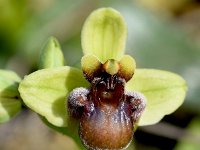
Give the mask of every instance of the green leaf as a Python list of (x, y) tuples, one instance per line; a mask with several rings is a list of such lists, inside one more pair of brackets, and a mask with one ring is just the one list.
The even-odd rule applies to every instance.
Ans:
[(19, 97), (18, 86), (21, 79), (19, 78), (17, 74), (11, 71), (1, 70), (0, 71), (0, 123), (1, 123), (5, 122), (9, 120), (18, 113), (21, 109), (21, 102), (19, 101)]
[(111, 8), (101, 8), (99, 9), (94, 11), (87, 19), (83, 27), (81, 41), (82, 39), (82, 46), (84, 54), (92, 54), (98, 57), (102, 63), (103, 63), (109, 59), (114, 59), (118, 60), (123, 56), (124, 52), (127, 34), (127, 28), (124, 20), (120, 13), (115, 10)]
[(128, 90), (132, 90), (140, 92), (146, 96), (147, 100), (147, 105), (143, 114), (140, 119), (139, 124), (140, 126), (144, 125), (148, 125), (156, 123), (161, 120), (164, 116), (173, 112), (183, 103), (186, 93), (186, 89), (187, 89), (185, 80), (179, 76), (173, 73), (165, 71), (150, 69), (136, 69), (136, 73), (131, 80), (127, 83), (126, 88)]
[(62, 127), (63, 126), (67, 126), (67, 117), (68, 119), (67, 111), (67, 107), (66, 103), (67, 97), (70, 91), (77, 87), (86, 87), (88, 86), (88, 82), (84, 79), (81, 71), (75, 68), (74, 68), (66, 66), (64, 67), (52, 68), (39, 70), (25, 77), (20, 84), (19, 89), (19, 90), (21, 97), (26, 105), (33, 110), (39, 114), (43, 116), (51, 123), (56, 126)]
[(39, 67), (40, 69), (47, 68), (52, 68), (57, 67), (64, 66), (64, 57), (58, 41), (54, 37), (50, 37), (42, 50), (40, 56)]

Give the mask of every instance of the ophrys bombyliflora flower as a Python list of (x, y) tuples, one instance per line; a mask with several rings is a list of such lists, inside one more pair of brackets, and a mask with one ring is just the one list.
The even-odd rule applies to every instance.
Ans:
[[(74, 130), (70, 118), (76, 118), (80, 125), (80, 135), (86, 147), (95, 149), (119, 149), (125, 147), (131, 140), (133, 133), (133, 127), (135, 124), (139, 125), (147, 125), (157, 123), (164, 115), (174, 112), (183, 102), (186, 91), (186, 85), (184, 80), (176, 74), (164, 71), (151, 69), (135, 69), (135, 62), (133, 58), (124, 54), (127, 30), (124, 20), (120, 13), (111, 8), (102, 8), (93, 12), (86, 21), (82, 31), (82, 46), (84, 54), (82, 61), (82, 67), (85, 77), (84, 78), (81, 70), (67, 66), (44, 69), (37, 71), (25, 77), (21, 83), (19, 88), (20, 94), (25, 104), (33, 110), (46, 118), (52, 124), (58, 127), (65, 127), (69, 131)], [(138, 92), (144, 94), (147, 99), (147, 104), (142, 116), (141, 113), (144, 108), (145, 104), (142, 97)], [(92, 133), (96, 135), (103, 140), (98, 143), (95, 136)], [(70, 97), (67, 103), (69, 110), (66, 109), (66, 97)], [(73, 105), (73, 101), (78, 109), (74, 110)], [(53, 60), (59, 61), (59, 57)], [(127, 92), (125, 91), (138, 91), (136, 92)], [(93, 116), (93, 119), (87, 116)], [(115, 127), (116, 131), (112, 131)], [(109, 138), (113, 136), (117, 138)], [(89, 131), (91, 134), (87, 134)]]

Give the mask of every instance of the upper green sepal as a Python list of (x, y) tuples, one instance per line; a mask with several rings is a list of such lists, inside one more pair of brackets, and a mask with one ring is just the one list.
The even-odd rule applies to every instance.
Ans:
[(67, 126), (68, 120), (67, 122), (68, 117), (67, 110), (67, 96), (71, 90), (72, 90), (77, 87), (88, 87), (89, 85), (87, 81), (84, 78), (81, 71), (75, 68), (65, 66), (63, 67), (51, 68), (39, 70), (25, 77), (20, 84), (19, 89), (20, 95), (24, 102), (28, 107), (47, 119), (50, 123), (56, 126), (62, 127), (63, 126)]
[(111, 8), (101, 8), (92, 12), (85, 22), (85, 23), (82, 30), (82, 35), (81, 39), (82, 43), (82, 47), (84, 54), (91, 54), (97, 56), (102, 63), (103, 63), (109, 59), (114, 59), (119, 60), (123, 56), (126, 42), (127, 32), (127, 28), (124, 20), (121, 14), (117, 11)]
[(136, 69), (135, 74), (132, 79), (128, 82), (126, 86), (126, 90), (132, 90), (140, 92), (146, 96), (147, 100), (147, 105), (144, 112), (141, 117), (139, 122), (139, 126), (143, 125), (147, 125), (154, 124), (160, 121), (164, 116), (169, 114), (175, 111), (183, 102), (186, 95), (187, 86), (185, 81), (183, 78), (176, 74), (170, 72), (158, 70), (150, 69)]
[(52, 68), (57, 67), (64, 66), (64, 57), (61, 49), (59, 43), (56, 38), (52, 37), (50, 37), (41, 51), (39, 63), (39, 68), (41, 69), (48, 68)]
[(9, 120), (19, 112), (20, 112), (21, 108), (21, 103), (19, 99), (19, 97), (18, 86), (21, 79), (20, 78), (17, 74), (11, 71), (1, 70), (0, 71), (0, 123), (5, 122)]

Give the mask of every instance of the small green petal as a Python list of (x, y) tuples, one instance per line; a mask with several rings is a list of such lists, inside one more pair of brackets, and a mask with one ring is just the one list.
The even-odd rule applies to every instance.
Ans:
[(64, 66), (64, 57), (58, 41), (54, 37), (50, 37), (42, 50), (40, 55), (39, 66), (40, 69), (47, 68), (52, 68), (57, 67)]
[(147, 100), (147, 105), (143, 114), (140, 119), (139, 124), (140, 126), (153, 124), (159, 122), (164, 116), (173, 112), (183, 103), (186, 93), (187, 88), (185, 80), (176, 74), (170, 72), (158, 70), (150, 69), (136, 69), (136, 73), (132, 79), (127, 83), (126, 88), (128, 90), (132, 90), (140, 92), (146, 96)]
[(66, 66), (64, 67), (52, 68), (39, 70), (25, 77), (20, 84), (19, 89), (19, 90), (21, 97), (26, 105), (33, 110), (42, 116), (43, 116), (51, 123), (56, 126), (62, 127), (63, 126), (67, 126), (68, 121), (67, 120), (68, 117), (67, 112), (67, 108), (66, 104), (67, 96), (71, 90), (72, 90), (77, 87), (85, 87), (89, 86), (88, 82), (84, 79), (81, 70), (76, 69), (71, 67)]
[(136, 63), (134, 59), (133, 57), (132, 59), (132, 57), (128, 55), (124, 55), (120, 61), (119, 62), (120, 67), (119, 72), (119, 74), (118, 72), (119, 76), (123, 78), (127, 81), (129, 81), (132, 77), (135, 71), (136, 67)]
[(96, 56), (92, 55), (86, 55), (82, 57), (81, 62), (82, 69), (84, 74), (86, 78), (90, 81), (94, 78), (97, 73), (98, 75), (98, 73), (101, 69), (101, 65), (102, 65), (101, 63)]
[(119, 12), (111, 8), (101, 8), (97, 10), (91, 13), (91, 14), (87, 19), (83, 27), (82, 32), (82, 47), (84, 54), (92, 54), (98, 57), (102, 63), (103, 63), (109, 59), (113, 59), (120, 60), (124, 53), (125, 46), (127, 34), (127, 28), (125, 22), (123, 18)]
[(20, 112), (21, 108), (21, 102), (19, 101), (19, 97), (18, 86), (21, 79), (20, 78), (17, 74), (11, 71), (1, 70), (0, 71), (0, 123), (1, 123), (5, 122), (9, 120), (19, 112)]

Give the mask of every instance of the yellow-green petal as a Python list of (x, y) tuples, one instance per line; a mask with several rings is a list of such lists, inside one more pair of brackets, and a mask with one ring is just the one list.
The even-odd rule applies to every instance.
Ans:
[(121, 14), (117, 11), (111, 8), (101, 8), (92, 12), (90, 16), (86, 20), (82, 30), (82, 38), (81, 36), (83, 53), (86, 55), (87, 54), (92, 54), (98, 57), (102, 63), (103, 63), (109, 59), (114, 59), (119, 60), (123, 56), (126, 42), (127, 32), (127, 28), (124, 20)]
[(0, 70), (0, 123), (1, 123), (5, 122), (9, 120), (19, 112), (21, 111), (21, 103), (19, 99), (19, 97), (18, 86), (21, 79), (20, 78), (17, 74), (11, 71), (4, 70)]
[(120, 73), (118, 73), (120, 77), (124, 78), (126, 81), (129, 81), (132, 77), (134, 74), (136, 67), (136, 63), (134, 59), (135, 58), (133, 58), (129, 55), (124, 55), (120, 61), (119, 62), (120, 67), (119, 72)]
[(96, 56), (92, 55), (86, 55), (82, 57), (81, 62), (82, 69), (84, 74), (87, 79), (87, 80), (91, 81), (95, 76), (96, 75), (100, 72), (98, 71), (101, 71), (101, 65), (102, 65), (101, 63)]
[(66, 100), (67, 102), (67, 96), (71, 90), (72, 90), (77, 87), (86, 87), (88, 86), (88, 82), (83, 78), (82, 71), (78, 69), (66, 66), (64, 67), (52, 68), (39, 70), (25, 77), (20, 84), (19, 89), (20, 95), (24, 102), (28, 107), (42, 116), (43, 116), (51, 123), (56, 126), (63, 127), (63, 126), (67, 126), (67, 117), (68, 119), (67, 110), (67, 106)]
[(186, 93), (187, 88), (186, 83), (184, 79), (178, 75), (170, 72), (158, 70), (150, 69), (136, 69), (136, 72), (133, 78), (127, 83), (126, 88), (128, 90), (132, 90), (140, 92), (146, 96), (147, 100), (147, 105), (145, 110), (139, 122), (140, 126), (144, 125), (148, 125), (156, 123), (161, 120), (164, 116), (173, 112), (183, 103)]
[(56, 38), (52, 37), (50, 37), (46, 43), (43, 49), (42, 50), (40, 55), (39, 66), (40, 69), (47, 68), (52, 68), (57, 67), (64, 66), (64, 57), (61, 49), (59, 43)]

